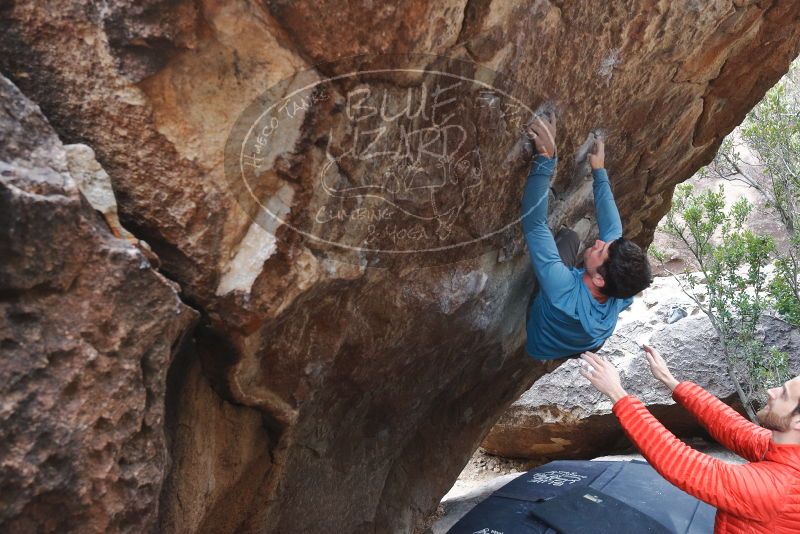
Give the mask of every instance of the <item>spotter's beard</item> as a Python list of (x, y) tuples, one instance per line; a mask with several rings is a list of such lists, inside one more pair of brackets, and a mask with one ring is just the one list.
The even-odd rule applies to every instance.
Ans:
[(760, 410), (756, 414), (759, 422), (762, 427), (771, 431), (784, 432), (789, 431), (791, 422), (792, 415), (782, 416), (777, 416), (765, 407)]

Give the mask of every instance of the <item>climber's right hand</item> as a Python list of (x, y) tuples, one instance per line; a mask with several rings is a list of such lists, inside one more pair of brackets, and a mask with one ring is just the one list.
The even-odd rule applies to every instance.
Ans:
[(587, 159), (590, 165), (593, 170), (604, 168), (604, 159), (605, 155), (604, 148), (604, 141), (601, 137), (596, 137), (591, 149), (587, 155)]
[(535, 115), (533, 119), (528, 125), (526, 129), (526, 133), (534, 143), (537, 153), (550, 158), (556, 157), (556, 145), (555, 141), (556, 133), (556, 118), (555, 113), (551, 111), (544, 115)]

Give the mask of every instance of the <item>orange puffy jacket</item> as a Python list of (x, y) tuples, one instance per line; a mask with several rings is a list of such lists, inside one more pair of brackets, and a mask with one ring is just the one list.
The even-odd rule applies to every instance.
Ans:
[(687, 409), (709, 432), (719, 443), (751, 462), (739, 465), (730, 464), (701, 453), (684, 444), (658, 422), (635, 396), (629, 395), (617, 401), (612, 408), (626, 433), (647, 460), (666, 480), (699, 499), (717, 508), (714, 534), (755, 533), (783, 534), (800, 533), (800, 445), (775, 444), (771, 438), (771, 432), (752, 423), (700, 387), (690, 382), (682, 382), (674, 389), (673, 398)]

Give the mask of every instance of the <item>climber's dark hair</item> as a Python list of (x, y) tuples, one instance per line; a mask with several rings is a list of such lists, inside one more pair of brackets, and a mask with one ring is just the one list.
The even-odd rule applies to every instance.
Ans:
[(608, 249), (609, 255), (606, 261), (598, 268), (598, 272), (603, 278), (605, 283), (601, 290), (605, 295), (617, 298), (626, 298), (631, 297), (648, 287), (652, 281), (651, 268), (645, 252), (637, 245), (631, 241), (623, 238), (619, 238), (611, 243)]

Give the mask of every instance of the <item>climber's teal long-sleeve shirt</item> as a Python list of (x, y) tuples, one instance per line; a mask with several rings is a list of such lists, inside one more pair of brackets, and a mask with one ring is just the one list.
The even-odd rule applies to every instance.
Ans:
[[(586, 269), (569, 268), (561, 260), (554, 239), (547, 222), (549, 185), (557, 160), (538, 155), (535, 159), (526, 183), (522, 201), (522, 227), (540, 289), (530, 306), (528, 318), (526, 351), (529, 356), (539, 359), (552, 359), (573, 355), (596, 347), (612, 334), (617, 321), (618, 314), (632, 303), (633, 298), (619, 299), (610, 297), (603, 303), (597, 302), (581, 279)], [(622, 226), (605, 168), (592, 171), (594, 200), (600, 239), (607, 242), (622, 237)]]

